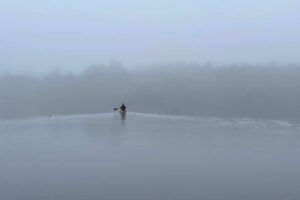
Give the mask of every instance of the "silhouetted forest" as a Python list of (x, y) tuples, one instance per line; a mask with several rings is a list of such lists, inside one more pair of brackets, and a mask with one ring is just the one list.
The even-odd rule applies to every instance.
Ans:
[(217, 67), (209, 65), (193, 64), (160, 64), (149, 66), (142, 66), (135, 69), (128, 70), (116, 63), (107, 66), (103, 65), (89, 67), (79, 75), (69, 74), (62, 74), (58, 72), (54, 72), (42, 77), (34, 77), (22, 75), (13, 75), (3, 74), (0, 78), (0, 118), (10, 118), (89, 113), (112, 112), (112, 108), (118, 106), (123, 102), (128, 106), (129, 111), (157, 113), (176, 115), (211, 116), (222, 117), (247, 117), (270, 118), (300, 118), (300, 66), (229, 66)]

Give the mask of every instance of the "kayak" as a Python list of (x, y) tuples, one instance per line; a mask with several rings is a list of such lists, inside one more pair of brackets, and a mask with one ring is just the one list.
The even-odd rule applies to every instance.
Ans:
[(118, 110), (121, 115), (125, 115), (126, 114), (126, 110), (122, 110), (120, 109)]
[(121, 115), (125, 115), (126, 114), (126, 110), (122, 110), (119, 108), (115, 108), (112, 110), (114, 110), (118, 111)]

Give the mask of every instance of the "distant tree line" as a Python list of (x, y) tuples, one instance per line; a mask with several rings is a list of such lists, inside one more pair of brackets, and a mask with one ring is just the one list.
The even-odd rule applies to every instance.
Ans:
[(209, 65), (191, 64), (164, 64), (149, 66), (142, 66), (133, 70), (127, 70), (119, 64), (115, 63), (107, 66), (103, 65), (88, 67), (85, 71), (78, 75), (54, 72), (42, 77), (33, 77), (22, 75), (0, 75), (0, 118), (10, 118), (57, 115), (89, 113), (112, 112), (112, 108), (117, 106), (124, 102), (128, 106), (129, 111), (181, 115), (228, 117), (282, 118), (300, 118), (300, 66), (229, 66), (217, 67)]

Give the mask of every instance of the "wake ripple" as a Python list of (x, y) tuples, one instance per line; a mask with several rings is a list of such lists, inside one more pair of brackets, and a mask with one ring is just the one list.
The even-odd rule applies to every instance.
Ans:
[(228, 126), (240, 128), (289, 128), (296, 127), (300, 128), (300, 124), (295, 124), (288, 121), (282, 120), (271, 120), (263, 119), (241, 118), (225, 118), (207, 117), (203, 116), (199, 117), (168, 115), (151, 113), (144, 113), (132, 112), (127, 114), (133, 115), (137, 117), (152, 118), (170, 120), (188, 121), (192, 121), (203, 124), (203, 125)]
[[(126, 117), (126, 121), (132, 121), (132, 122), (140, 120), (147, 122), (148, 119), (152, 119), (161, 121), (161, 123), (176, 122), (181, 123), (192, 123), (203, 126), (222, 127), (245, 128), (291, 128), (300, 129), (300, 123), (292, 123), (288, 121), (282, 120), (253, 119), (251, 118), (224, 118), (208, 117), (202, 116), (198, 117), (175, 115), (169, 115), (150, 113), (128, 112)], [(7, 123), (30, 122), (56, 122), (58, 121), (63, 122), (63, 121), (75, 123), (85, 121), (89, 122), (93, 121), (97, 122), (101, 122), (101, 120), (119, 119), (118, 113), (109, 113), (83, 114), (66, 115), (48, 116), (29, 119), (13, 120), (9, 120), (1, 121), (0, 124)]]

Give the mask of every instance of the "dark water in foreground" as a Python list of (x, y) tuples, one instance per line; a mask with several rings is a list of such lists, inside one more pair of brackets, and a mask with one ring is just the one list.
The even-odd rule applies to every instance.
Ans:
[(262, 199), (279, 200), (300, 199), (300, 126), (281, 121), (264, 121), (244, 119), (227, 119), (175, 117), (134, 113), (129, 113), (124, 121), (118, 114), (106, 114), (71, 116), (0, 122), (0, 200), (107, 200), (124, 199), (133, 200), (155, 200), (226, 199), (231, 200)]

